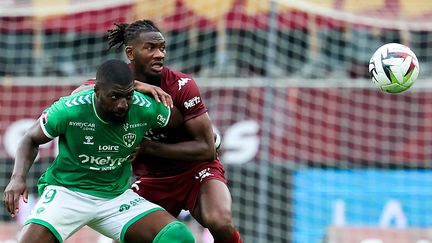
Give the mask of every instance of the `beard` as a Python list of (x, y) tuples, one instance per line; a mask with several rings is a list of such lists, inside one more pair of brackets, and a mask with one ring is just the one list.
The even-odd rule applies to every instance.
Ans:
[(162, 72), (160, 73), (150, 73), (146, 74), (146, 78), (145, 83), (152, 84), (150, 85), (160, 86), (161, 76), (162, 76)]
[(116, 116), (112, 116), (111, 120), (112, 118), (111, 122), (118, 124), (120, 123), (120, 124), (125, 122), (127, 120), (127, 116), (120, 117)]
[(127, 120), (128, 114), (127, 112), (124, 116), (119, 116), (115, 115), (115, 113), (111, 111), (106, 113), (107, 114), (106, 120), (107, 118), (108, 122), (118, 124), (124, 123)]

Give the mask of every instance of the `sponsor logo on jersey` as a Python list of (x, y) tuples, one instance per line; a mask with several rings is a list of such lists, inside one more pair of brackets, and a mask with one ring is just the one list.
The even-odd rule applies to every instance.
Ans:
[(92, 170), (98, 170), (102, 171), (113, 170), (117, 168), (117, 167), (121, 165), (129, 159), (129, 154), (127, 157), (121, 158), (113, 158), (110, 156), (103, 157), (95, 156), (90, 156), (85, 154), (81, 154), (77, 157), (82, 160), (80, 162), (83, 164), (89, 163), (90, 164), (99, 166), (101, 167), (93, 167), (95, 166), (88, 167)]
[(158, 114), (157, 119), (158, 124), (162, 126), (166, 124), (167, 120), (168, 119), (164, 116), (160, 114)]
[(130, 147), (135, 143), (136, 139), (136, 135), (132, 133), (128, 133), (124, 135), (123, 136), (123, 142), (124, 142), (126, 146)]
[(187, 109), (189, 109), (193, 107), (199, 103), (201, 102), (200, 97), (196, 96), (191, 99), (185, 102), (184, 103), (184, 107)]
[(86, 140), (82, 143), (88, 145), (92, 145), (95, 143), (91, 140), (93, 140), (93, 136), (90, 136), (88, 135), (84, 137), (85, 139)]
[(98, 151), (101, 152), (118, 152), (120, 148), (120, 146), (116, 145), (99, 145), (98, 147)]
[(70, 121), (68, 124), (69, 126), (78, 127), (83, 130), (86, 131), (95, 131), (95, 123), (84, 122), (74, 121)]
[(189, 80), (192, 80), (189, 78), (180, 78), (178, 81), (178, 90), (182, 90), (180, 89), (187, 84)]
[(200, 182), (205, 178), (210, 176), (214, 176), (214, 174), (210, 173), (210, 168), (205, 168), (207, 169), (204, 169), (199, 172), (198, 173), (195, 177), (195, 179), (200, 180)]
[(134, 124), (124, 123), (123, 126), (124, 130), (127, 131), (128, 131), (128, 129), (140, 128), (141, 127), (147, 126), (147, 123), (138, 123)]

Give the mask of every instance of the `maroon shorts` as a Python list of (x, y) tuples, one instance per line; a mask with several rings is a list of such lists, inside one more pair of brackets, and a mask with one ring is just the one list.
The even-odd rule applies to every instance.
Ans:
[(192, 212), (195, 207), (200, 192), (200, 188), (206, 181), (215, 179), (223, 182), (227, 185), (227, 180), (224, 175), (224, 169), (222, 164), (218, 161), (212, 161), (214, 162), (200, 163), (177, 175), (165, 177), (141, 177), (132, 187), (133, 190), (146, 199), (163, 207), (171, 214), (176, 217), (179, 215), (182, 209)]

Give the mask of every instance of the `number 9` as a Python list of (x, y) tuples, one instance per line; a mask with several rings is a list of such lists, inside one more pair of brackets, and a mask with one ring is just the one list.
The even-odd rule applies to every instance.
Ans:
[(42, 203), (46, 204), (51, 202), (54, 198), (56, 194), (56, 190), (54, 189), (49, 189), (51, 190), (47, 191), (43, 197), (43, 199)]

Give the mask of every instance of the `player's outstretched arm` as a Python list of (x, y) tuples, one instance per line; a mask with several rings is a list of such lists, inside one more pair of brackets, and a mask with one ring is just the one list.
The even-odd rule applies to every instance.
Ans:
[(11, 178), (9, 183), (5, 189), (3, 196), (3, 202), (6, 209), (10, 214), (13, 218), (18, 213), (19, 207), (19, 199), (22, 194), (23, 197), (23, 201), (27, 203), (28, 197), (28, 193), (26, 183), (26, 177), (28, 172), (36, 157), (38, 150), (39, 145), (47, 142), (51, 140), (43, 132), (39, 122), (36, 122), (25, 134), (19, 144), (16, 155), (14, 167)]
[(192, 138), (190, 141), (181, 142), (172, 144), (163, 143), (149, 140), (143, 140), (140, 147), (140, 152), (151, 155), (169, 159), (182, 160), (201, 162), (206, 162), (213, 161), (216, 157), (215, 140), (211, 121), (207, 113), (205, 113), (189, 120), (184, 123), (185, 127)]

